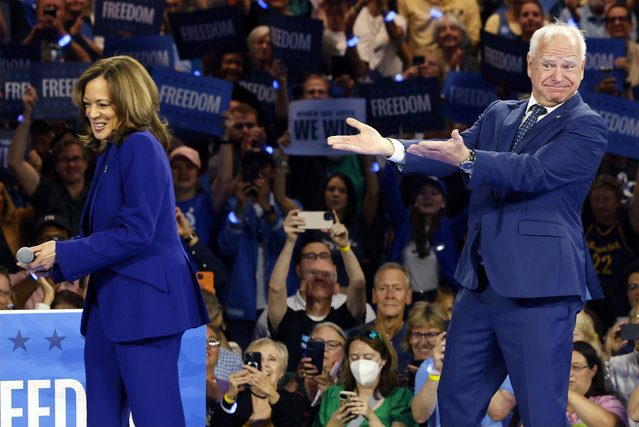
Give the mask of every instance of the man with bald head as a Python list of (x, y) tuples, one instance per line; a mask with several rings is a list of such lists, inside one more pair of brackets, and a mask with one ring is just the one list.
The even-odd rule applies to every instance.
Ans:
[(585, 104), (577, 92), (584, 75), (586, 47), (581, 31), (562, 23), (555, 23), (537, 30), (532, 37), (527, 58), (527, 72), (532, 84), (531, 99), (519, 101), (496, 101), (489, 106), (471, 128), (461, 133), (454, 129), (450, 140), (404, 141), (384, 139), (374, 129), (351, 118), (347, 122), (361, 131), (359, 135), (330, 137), (328, 141), (334, 148), (362, 153), (385, 155), (400, 172), (447, 175), (462, 170), (468, 177), (471, 190), (468, 236), (454, 277), (463, 287), (456, 300), (446, 342), (446, 354), (442, 373), (433, 372), (427, 381), (439, 381), (438, 398), (442, 426), (479, 425), (491, 398), (509, 373), (522, 420), (525, 426), (567, 426), (566, 409), (575, 317), (586, 299), (603, 297), (588, 251), (581, 224), (581, 208), (606, 147), (608, 130), (604, 120)]

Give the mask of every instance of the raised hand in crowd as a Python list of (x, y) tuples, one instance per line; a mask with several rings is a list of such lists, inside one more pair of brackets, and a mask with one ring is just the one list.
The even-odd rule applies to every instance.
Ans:
[(608, 330), (605, 336), (604, 343), (604, 350), (601, 358), (605, 361), (620, 351), (628, 342), (627, 340), (621, 340), (621, 327), (629, 323), (628, 321), (621, 321), (616, 324)]

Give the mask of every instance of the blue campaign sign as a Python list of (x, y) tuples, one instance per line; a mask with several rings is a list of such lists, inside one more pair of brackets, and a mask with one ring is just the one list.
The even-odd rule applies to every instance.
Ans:
[(93, 27), (93, 34), (107, 36), (115, 36), (120, 35), (120, 32), (125, 32), (135, 35), (159, 35), (162, 23), (165, 5), (165, 1), (149, 0), (95, 0), (95, 21)]
[(270, 24), (270, 32), (272, 57), (281, 59), (291, 71), (303, 71), (318, 72), (320, 65), (320, 55), (322, 44), (323, 25), (321, 20), (298, 17), (293, 17), (273, 12), (269, 14)]
[(108, 57), (120, 55), (127, 55), (134, 58), (147, 68), (158, 66), (172, 68), (175, 63), (173, 48), (173, 38), (168, 34), (163, 36), (151, 36), (117, 37), (106, 37), (105, 41), (103, 57)]
[(432, 130), (440, 130), (445, 128), (442, 104), (440, 96), (439, 83), (436, 77), (426, 79), (418, 78), (401, 82), (387, 81), (383, 83), (360, 85), (360, 94), (367, 99), (367, 110), (368, 124), (375, 128), (382, 134), (393, 134), (398, 132), (401, 124), (403, 132), (422, 132)]
[(32, 85), (31, 68), (7, 68), (9, 69), (0, 68), (0, 79), (3, 97), (0, 101), (0, 117), (11, 120), (15, 120), (23, 111), (22, 97), (28, 85)]
[(8, 168), (8, 161), (7, 157), (8, 153), (8, 149), (11, 143), (15, 131), (10, 129), (1, 129), (0, 132), (0, 176), (10, 175), (10, 172)]
[(28, 67), (33, 63), (40, 62), (41, 56), (40, 44), (29, 44), (25, 45), (15, 44), (0, 44), (0, 69), (5, 70), (11, 68), (23, 68)]
[(497, 94), (494, 85), (485, 81), (480, 74), (475, 73), (448, 71), (442, 92), (445, 97), (445, 102), (444, 113), (445, 117), (455, 122), (464, 123), (469, 125), (473, 124), (488, 105), (497, 99)]
[(262, 70), (258, 70), (247, 78), (238, 82), (238, 84), (255, 95), (260, 103), (263, 111), (265, 120), (271, 122), (273, 119), (275, 111), (275, 105), (276, 93), (273, 84), (273, 77), (267, 72)]
[(156, 67), (151, 74), (158, 88), (160, 97), (160, 114), (167, 119), (171, 127), (187, 129), (211, 135), (223, 135), (223, 120), (219, 114), (229, 109), (232, 91), (232, 83), (225, 80), (209, 77), (199, 76), (178, 72), (168, 68)]
[(74, 119), (78, 118), (78, 111), (71, 99), (72, 89), (79, 76), (89, 67), (90, 63), (82, 62), (65, 62), (63, 63), (45, 63), (35, 64), (31, 67), (33, 84), (37, 91), (38, 97), (38, 102), (32, 113), (32, 118), (41, 120), (56, 119)]
[(585, 66), (584, 78), (581, 84), (581, 89), (586, 89), (593, 90), (604, 77), (606, 79), (605, 70), (613, 71), (618, 90), (622, 90), (624, 75), (623, 71), (614, 67), (614, 59), (625, 56), (625, 40), (621, 39), (591, 39), (586, 39), (587, 47), (587, 56)]
[(495, 84), (506, 83), (510, 85), (512, 89), (521, 92), (531, 92), (531, 87), (530, 79), (527, 75), (527, 65), (526, 58), (529, 44), (518, 40), (510, 39), (492, 34), (482, 30), (480, 42), (481, 62), (481, 74), (485, 80)]
[(639, 103), (612, 96), (589, 91), (580, 91), (583, 100), (606, 121), (609, 129), (607, 152), (635, 159), (639, 159)]
[(215, 51), (219, 53), (234, 52), (244, 52), (248, 50), (243, 25), (243, 18), (239, 9), (233, 5), (226, 7), (218, 7), (190, 12), (172, 13), (168, 15), (172, 31), (181, 59), (198, 58), (208, 51)]
[[(84, 340), (80, 333), (81, 310), (48, 310), (44, 311), (26, 310), (5, 310), (0, 312), (0, 425), (4, 427), (40, 426), (86, 426), (86, 396), (83, 352)], [(205, 425), (205, 326), (187, 332), (183, 335), (181, 350), (178, 362), (181, 392), (187, 425)]]
[(346, 124), (346, 118), (352, 117), (362, 122), (366, 122), (366, 101), (361, 98), (341, 98), (339, 99), (315, 99), (294, 101), (290, 104), (288, 120), (288, 128), (291, 132), (291, 144), (283, 150), (289, 155), (308, 156), (314, 155), (333, 156), (343, 155), (349, 153), (331, 148), (326, 141), (329, 136), (357, 134), (358, 130)]

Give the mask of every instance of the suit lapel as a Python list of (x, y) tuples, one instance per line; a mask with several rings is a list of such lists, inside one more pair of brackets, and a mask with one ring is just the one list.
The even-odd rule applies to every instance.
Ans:
[(496, 152), (505, 152), (509, 151), (518, 128), (524, 116), (528, 104), (528, 100), (523, 101), (509, 113), (503, 123), (501, 133), (497, 145)]
[(577, 93), (567, 101), (559, 107), (539, 120), (525, 136), (515, 149), (515, 153), (521, 153), (530, 142), (535, 140), (536, 136), (545, 131), (548, 131), (549, 127), (556, 128), (567, 119), (569, 111), (583, 102), (579, 94)]
[(102, 174), (109, 172), (104, 170), (108, 164), (108, 160), (111, 158), (112, 144), (108, 144), (106, 150), (99, 157), (96, 163), (96, 167), (94, 177), (87, 198), (83, 212), (81, 224), (84, 235), (90, 235), (93, 231), (92, 227), (93, 209), (97, 195), (102, 182), (103, 183)]

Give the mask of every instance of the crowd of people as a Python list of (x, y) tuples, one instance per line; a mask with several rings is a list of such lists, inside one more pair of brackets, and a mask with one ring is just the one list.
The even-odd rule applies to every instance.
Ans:
[[(172, 126), (168, 154), (175, 196), (175, 223), (184, 250), (197, 273), (209, 317), (206, 347), (206, 425), (340, 426), (351, 425), (389, 426), (440, 425), (437, 391), (446, 350), (446, 333), (460, 284), (453, 277), (468, 230), (468, 191), (462, 172), (446, 177), (398, 175), (379, 155), (297, 156), (285, 154), (292, 138), (287, 123), (290, 101), (357, 96), (359, 84), (375, 81), (436, 78), (442, 85), (448, 71), (480, 72), (480, 30), (528, 43), (534, 32), (556, 18), (580, 27), (588, 38), (624, 39), (627, 53), (613, 64), (625, 76), (622, 86), (606, 75), (594, 91), (635, 102), (639, 80), (636, 1), (566, 0), (551, 7), (536, 0), (442, 0), (428, 1), (396, 0), (166, 0), (165, 14), (232, 5), (241, 9), (249, 52), (210, 52), (196, 60), (182, 60), (175, 49), (175, 69), (184, 72), (198, 71), (233, 83), (232, 101), (223, 114), (223, 136), (213, 137)], [(566, 415), (571, 425), (606, 426), (639, 426), (639, 335), (627, 337), (628, 325), (639, 324), (639, 171), (637, 158), (605, 153), (580, 214), (585, 237), (605, 299), (588, 301), (576, 320)], [(23, 110), (20, 122), (5, 118), (0, 127), (13, 131), (0, 186), (0, 309), (83, 308), (89, 277), (55, 283), (50, 277), (34, 278), (15, 264), (19, 247), (66, 241), (82, 232), (82, 213), (96, 170), (96, 149), (81, 142), (79, 124), (69, 120), (34, 120), (31, 115), (39, 100), (36, 89), (29, 85), (22, 96)], [(39, 0), (4, 3), (0, 9), (0, 39), (3, 43), (40, 45), (43, 62), (95, 61), (101, 58), (104, 39), (92, 32), (92, 0)], [(292, 72), (283, 61), (272, 57), (268, 11), (323, 20), (321, 73)], [(508, 377), (491, 398), (482, 426), (521, 425), (515, 393)], [(267, 109), (245, 83), (259, 73), (275, 80), (272, 109)], [(399, 138), (448, 138), (453, 129), (463, 130), (473, 124), (446, 121), (445, 129), (395, 135)], [(323, 211), (328, 225), (312, 226), (309, 211)], [(62, 48), (56, 41), (68, 34), (72, 40)], [(171, 33), (166, 17), (161, 33)], [(356, 46), (346, 42), (355, 36), (360, 39)], [(511, 96), (510, 91), (498, 90), (499, 96)], [(100, 113), (108, 123), (108, 109)]]

